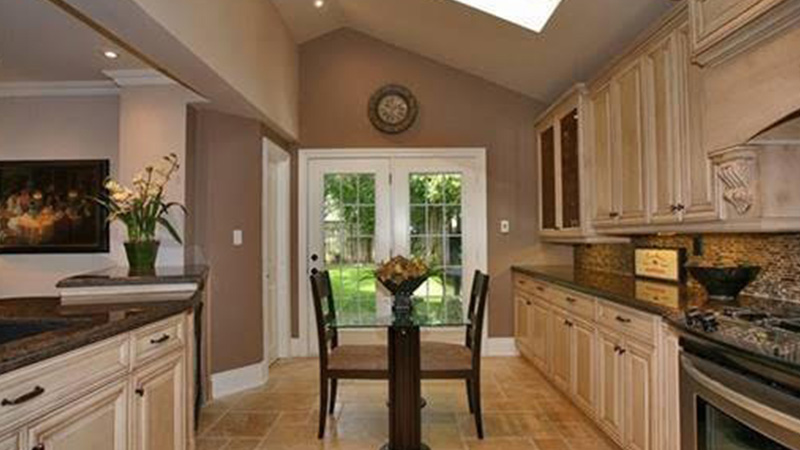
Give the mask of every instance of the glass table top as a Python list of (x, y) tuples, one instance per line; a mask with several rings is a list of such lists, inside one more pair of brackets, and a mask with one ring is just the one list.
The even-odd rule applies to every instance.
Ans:
[(328, 320), (328, 325), (333, 328), (340, 329), (388, 328), (392, 326), (445, 327), (456, 327), (469, 325), (470, 322), (463, 313), (450, 311), (446, 312), (440, 309), (433, 309), (414, 307), (410, 314), (393, 314), (387, 311), (350, 313), (337, 311), (335, 320)]

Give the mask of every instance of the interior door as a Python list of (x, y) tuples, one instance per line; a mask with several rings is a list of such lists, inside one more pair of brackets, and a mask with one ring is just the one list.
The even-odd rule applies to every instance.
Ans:
[[(465, 310), (474, 271), (479, 268), (479, 254), (483, 240), (481, 236), (481, 203), (486, 201), (480, 194), (479, 185), (482, 179), (472, 158), (398, 158), (393, 161), (392, 179), (394, 222), (394, 238), (393, 253), (423, 258), (437, 274), (417, 290), (415, 295), (424, 300), (423, 304), (425, 308), (438, 310), (443, 314), (463, 317)], [(464, 339), (462, 333), (456, 337), (460, 341)]]
[[(310, 271), (329, 270), (338, 316), (374, 315), (378, 308), (388, 308), (388, 294), (380, 289), (373, 274), (377, 262), (390, 258), (392, 216), (389, 187), (390, 160), (386, 158), (359, 159), (317, 159), (309, 161), (308, 238), (307, 260)], [(314, 354), (318, 351), (315, 326), (309, 326), (309, 349)], [(343, 332), (343, 340), (357, 339), (366, 333)], [(309, 323), (314, 324), (313, 308), (309, 308)]]

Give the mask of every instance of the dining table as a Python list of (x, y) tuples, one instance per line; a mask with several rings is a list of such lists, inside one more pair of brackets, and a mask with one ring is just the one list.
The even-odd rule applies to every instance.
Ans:
[(388, 313), (377, 312), (373, 314), (367, 313), (350, 314), (337, 312), (335, 319), (329, 321), (329, 327), (339, 330), (368, 329), (387, 329), (389, 384), (388, 408), (389, 412), (389, 440), (380, 450), (426, 450), (430, 448), (422, 442), (421, 429), (422, 416), (421, 411), (425, 403), (421, 393), (421, 353), (420, 330), (424, 328), (444, 328), (463, 327), (470, 324), (460, 307), (453, 311), (446, 308), (441, 304), (435, 306), (416, 301), (416, 306), (409, 311), (399, 311)]

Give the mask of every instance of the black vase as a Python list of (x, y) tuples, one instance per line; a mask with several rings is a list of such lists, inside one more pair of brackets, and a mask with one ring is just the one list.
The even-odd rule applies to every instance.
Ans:
[(412, 297), (414, 292), (427, 280), (426, 276), (405, 280), (400, 283), (395, 283), (389, 279), (385, 281), (381, 280), (381, 284), (392, 293), (393, 299), (392, 309), (395, 314), (409, 314), (413, 308), (413, 302)]

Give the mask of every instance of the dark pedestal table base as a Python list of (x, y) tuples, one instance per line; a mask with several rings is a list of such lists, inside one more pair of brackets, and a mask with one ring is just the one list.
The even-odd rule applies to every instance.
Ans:
[(389, 443), (382, 446), (380, 450), (429, 450), (429, 447), (421, 442), (421, 413), (422, 403), (420, 382), (421, 378), (420, 367), (420, 331), (418, 326), (395, 323), (388, 330), (389, 370), (389, 400), (390, 404), (389, 421)]

